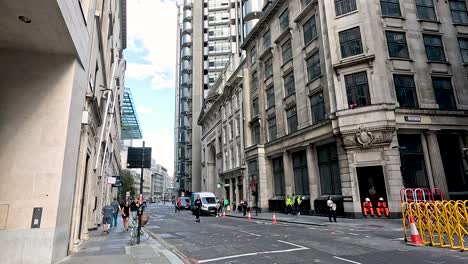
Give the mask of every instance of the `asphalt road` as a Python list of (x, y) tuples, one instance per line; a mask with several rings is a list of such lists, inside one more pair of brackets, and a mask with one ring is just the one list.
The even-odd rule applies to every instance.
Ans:
[(379, 263), (468, 263), (468, 252), (461, 252), (453, 250), (433, 247), (415, 247), (407, 246), (403, 241), (401, 229), (380, 227), (376, 229), (369, 225), (366, 229), (352, 225), (340, 226), (332, 224), (322, 227), (280, 223), (274, 225), (267, 221), (248, 221), (238, 218), (206, 216), (201, 218), (201, 223), (196, 223), (190, 210), (175, 214), (172, 205), (152, 205), (148, 208), (147, 213), (152, 217), (147, 225), (154, 237), (158, 239), (186, 263), (230, 263), (242, 264), (253, 263), (257, 264), (290, 263), (332, 263), (341, 264), (352, 263), (356, 264)]

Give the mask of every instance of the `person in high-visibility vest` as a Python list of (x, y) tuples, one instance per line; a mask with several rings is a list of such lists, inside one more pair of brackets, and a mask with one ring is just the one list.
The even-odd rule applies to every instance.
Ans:
[(377, 211), (377, 214), (380, 218), (382, 215), (383, 212), (387, 218), (388, 216), (389, 218), (389, 210), (387, 206), (387, 204), (382, 197), (379, 199), (376, 211)]
[(289, 214), (291, 211), (291, 199), (289, 195), (287, 195), (285, 201), (286, 209), (285, 213), (286, 211), (286, 214)]
[(373, 206), (369, 198), (365, 198), (365, 201), (363, 203), (363, 207), (362, 205), (364, 217), (368, 217), (366, 216), (370, 213), (371, 216), (374, 217), (374, 213)]
[(296, 198), (297, 208), (297, 215), (300, 215), (301, 209), (302, 198), (299, 194)]

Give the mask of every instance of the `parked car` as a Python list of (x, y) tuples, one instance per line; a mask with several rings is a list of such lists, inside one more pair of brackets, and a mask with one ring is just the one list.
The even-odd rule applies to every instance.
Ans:
[(185, 209), (189, 210), (191, 206), (191, 201), (189, 197), (181, 197), (181, 209)]
[(201, 214), (205, 214), (208, 215), (212, 214), (216, 214), (216, 198), (214, 194), (210, 192), (199, 192), (197, 193), (192, 193), (191, 199), (191, 208), (193, 214), (194, 212), (194, 201), (196, 200), (197, 196), (200, 196), (202, 203)]

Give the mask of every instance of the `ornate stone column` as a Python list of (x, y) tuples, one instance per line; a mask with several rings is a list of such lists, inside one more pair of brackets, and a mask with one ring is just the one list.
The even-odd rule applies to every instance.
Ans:
[(440, 188), (443, 193), (445, 198), (448, 199), (449, 197), (447, 184), (441, 156), (438, 142), (437, 137), (436, 131), (426, 131), (425, 134), (428, 146), (428, 150), (429, 154), (434, 182), (435, 187)]
[(308, 176), (309, 182), (310, 202), (310, 206), (313, 213), (314, 211), (314, 200), (318, 198), (320, 195), (319, 181), (318, 162), (316, 151), (315, 147), (313, 145), (309, 145), (306, 150), (307, 160)]
[(283, 166), (284, 174), (285, 190), (285, 194), (288, 195), (292, 195), (293, 191), (293, 180), (294, 180), (290, 154), (290, 153), (286, 151), (284, 152), (283, 153)]

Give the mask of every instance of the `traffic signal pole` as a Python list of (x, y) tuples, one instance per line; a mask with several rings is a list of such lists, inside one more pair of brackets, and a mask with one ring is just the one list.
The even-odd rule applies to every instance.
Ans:
[(138, 208), (137, 210), (138, 218), (137, 239), (137, 244), (141, 244), (140, 243), (141, 223), (143, 211), (143, 206), (142, 202), (143, 198), (143, 185), (144, 165), (145, 141), (143, 141), (141, 159), (141, 167), (140, 186), (140, 199), (141, 203)]

